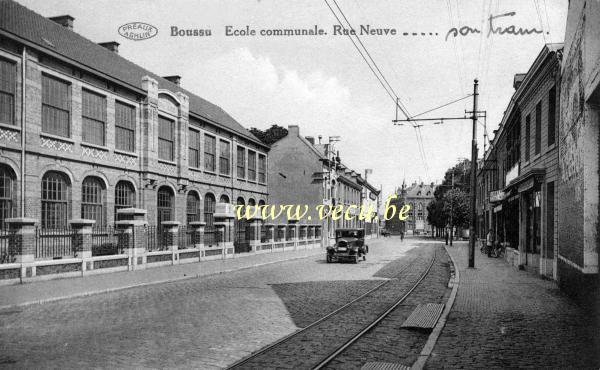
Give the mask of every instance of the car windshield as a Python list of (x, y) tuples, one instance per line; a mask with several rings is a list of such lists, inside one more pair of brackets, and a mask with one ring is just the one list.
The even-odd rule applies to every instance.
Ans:
[(338, 237), (348, 237), (359, 238), (359, 231), (353, 230), (349, 231), (343, 231), (338, 234)]

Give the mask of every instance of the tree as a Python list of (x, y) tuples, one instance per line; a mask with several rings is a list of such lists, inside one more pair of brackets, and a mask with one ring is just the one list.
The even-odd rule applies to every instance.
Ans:
[(444, 228), (447, 223), (447, 215), (444, 211), (444, 202), (440, 200), (435, 199), (430, 201), (427, 207), (427, 220), (429, 224), (435, 227), (440, 228)]
[(468, 194), (470, 191), (470, 160), (466, 159), (458, 163), (454, 166), (446, 171), (444, 178), (441, 185), (437, 186), (434, 192), (434, 195), (437, 200), (442, 200), (446, 192), (452, 189), (452, 175), (454, 172), (454, 188), (462, 190)]
[(452, 226), (464, 227), (468, 225), (470, 221), (470, 209), (469, 194), (461, 189), (455, 188), (447, 191), (444, 195), (444, 213), (448, 214), (448, 219), (452, 218)]
[(249, 131), (260, 140), (265, 144), (270, 145), (274, 143), (284, 137), (288, 135), (288, 131), (286, 128), (274, 124), (269, 128), (264, 131), (253, 127)]

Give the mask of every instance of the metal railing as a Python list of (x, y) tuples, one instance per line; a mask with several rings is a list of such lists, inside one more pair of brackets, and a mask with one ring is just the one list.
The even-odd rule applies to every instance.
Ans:
[(147, 249), (148, 252), (166, 250), (166, 246), (165, 246), (162, 228), (154, 225), (150, 225), (146, 227), (148, 244)]
[(178, 249), (183, 249), (194, 248), (196, 243), (194, 229), (188, 227), (184, 225), (179, 228), (178, 233)]
[(60, 258), (64, 257), (75, 256), (75, 252), (72, 246), (72, 239), (74, 232), (71, 228), (65, 227), (66, 228), (43, 229), (39, 227), (36, 227), (35, 239), (36, 243), (35, 254), (35, 258)]
[(216, 234), (217, 234), (216, 228), (207, 226), (205, 229), (204, 234), (204, 245), (207, 246), (214, 246), (219, 243), (218, 242)]
[(264, 243), (269, 241), (269, 237), (267, 233), (267, 227), (264, 226), (264, 224), (260, 226), (260, 237), (261, 243)]
[(119, 240), (119, 231), (111, 226), (106, 227), (96, 227), (92, 228), (92, 256), (100, 256), (122, 254), (124, 253), (124, 249)]
[(7, 263), (11, 263), (16, 261), (15, 257), (14, 252), (10, 247), (11, 231), (8, 229), (0, 229), (0, 264)]

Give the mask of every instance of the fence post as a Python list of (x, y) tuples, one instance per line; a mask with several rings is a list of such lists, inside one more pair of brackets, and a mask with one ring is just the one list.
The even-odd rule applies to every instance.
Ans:
[(261, 215), (255, 215), (248, 220), (248, 224), (246, 227), (246, 236), (248, 240), (251, 252), (256, 252), (261, 243), (261, 229), (260, 231), (261, 223)]
[(192, 228), (192, 238), (194, 242), (194, 248), (202, 249), (204, 245), (204, 234), (206, 223), (201, 221), (194, 221), (189, 223), (189, 227)]
[(71, 246), (75, 252), (75, 257), (82, 259), (82, 275), (85, 271), (93, 269), (93, 264), (90, 259), (92, 255), (92, 228), (96, 221), (89, 219), (75, 219), (68, 221), (72, 229)]
[(290, 241), (292, 241), (294, 245), (294, 249), (295, 251), (298, 247), (298, 220), (293, 219), (289, 219), (288, 222), (288, 229), (291, 233), (291, 237)]
[(217, 232), (221, 232), (222, 237), (220, 240), (222, 243), (223, 253), (224, 259), (229, 255), (233, 256), (234, 252), (233, 240), (232, 233), (234, 231), (233, 226), (235, 215), (232, 206), (229, 204), (222, 203), (218, 203), (215, 210), (214, 217), (214, 224), (217, 229)]
[(163, 239), (163, 244), (166, 248), (172, 252), (172, 264), (179, 264), (178, 251), (178, 234), (180, 223), (179, 221), (165, 221), (161, 223)]
[(21, 264), (19, 277), (22, 283), (24, 278), (36, 276), (34, 263), (36, 250), (36, 241), (35, 228), (34, 226), (37, 221), (36, 219), (28, 218), (8, 218), (4, 220), (8, 224), (10, 233), (8, 246), (9, 250), (9, 255), (13, 255), (15, 259), (14, 262)]
[(306, 236), (307, 242), (307, 246), (310, 242), (310, 248), (311, 248), (315, 247), (314, 234), (314, 225), (307, 225), (307, 232)]
[[(277, 231), (278, 237), (280, 233), (281, 234), (281, 238), (279, 239), (280, 243), (283, 243), (281, 248), (279, 249), (278, 247), (278, 250), (284, 251), (285, 249), (285, 244), (287, 241), (287, 232), (288, 234), (287, 225), (285, 224), (278, 224), (277, 227)], [(282, 233), (279, 232), (282, 231)]]
[(146, 267), (147, 245), (148, 242), (146, 213), (148, 212), (144, 209), (129, 208), (125, 209), (119, 209), (117, 213), (119, 221), (115, 222), (115, 227), (119, 230), (118, 237), (119, 246), (126, 250), (129, 258), (128, 266), (130, 270), (144, 269)]
[(271, 251), (273, 251), (274, 247), (275, 237), (274, 232), (275, 234), (275, 225), (271, 224), (265, 224), (262, 226), (266, 228), (266, 235), (267, 241), (271, 246)]
[(317, 239), (317, 243), (319, 244), (319, 247), (324, 247), (323, 242), (322, 225), (318, 224), (319, 225), (315, 225), (315, 239)]

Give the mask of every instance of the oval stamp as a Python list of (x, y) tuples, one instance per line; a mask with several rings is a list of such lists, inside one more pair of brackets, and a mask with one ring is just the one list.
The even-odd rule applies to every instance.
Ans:
[(158, 29), (154, 26), (147, 23), (141, 22), (132, 22), (119, 26), (118, 33), (122, 36), (131, 40), (139, 41), (140, 40), (145, 40), (153, 37), (158, 34)]

